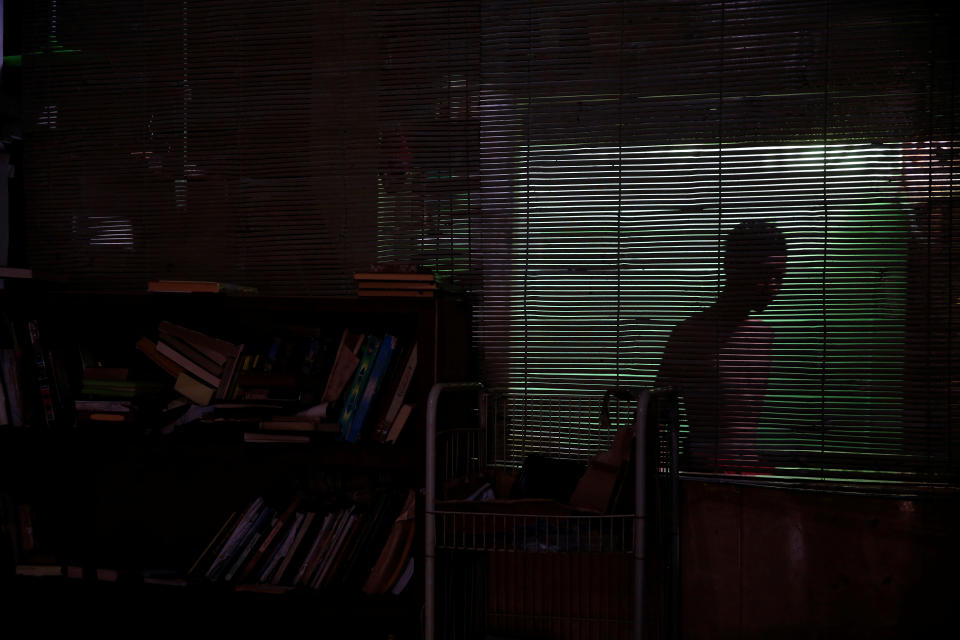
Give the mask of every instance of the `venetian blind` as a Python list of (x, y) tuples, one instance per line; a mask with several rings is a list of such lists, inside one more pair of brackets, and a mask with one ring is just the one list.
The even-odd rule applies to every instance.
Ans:
[(109, 0), (93, 4), (71, 0), (42, 0), (28, 6), (25, 42), (25, 119), (28, 132), (25, 173), (30, 256), (36, 269), (93, 287), (143, 289), (148, 278), (224, 280), (279, 293), (349, 293), (351, 271), (372, 261), (376, 214), (376, 42), (373, 16), (364, 2), (143, 1)]
[[(598, 394), (607, 386), (655, 383), (673, 327), (716, 302), (726, 283), (721, 261), (724, 238), (742, 221), (767, 221), (783, 232), (788, 248), (783, 288), (766, 310), (753, 316), (772, 331), (762, 408), (753, 430), (706, 426), (700, 470), (722, 470), (721, 456), (745, 460), (733, 470), (783, 477), (890, 480), (947, 479), (957, 470), (956, 391), (952, 381), (957, 325), (952, 206), (956, 165), (956, 56), (949, 48), (951, 18), (935, 3), (865, 2), (485, 2), (467, 3), (410, 2), (382, 13), (380, 19), (406, 34), (389, 55), (397, 88), (388, 95), (392, 145), (405, 180), (380, 191), (380, 212), (429, 220), (419, 244), (394, 243), (394, 219), (381, 217), (381, 256), (418, 260), (458, 279), (475, 293), (477, 337), (486, 381), (538, 399)], [(560, 455), (578, 448), (583, 429), (532, 418), (523, 420), (517, 442)], [(736, 366), (731, 380), (720, 380), (716, 370), (690, 374), (701, 385), (737, 389)], [(713, 325), (684, 340), (717, 345), (720, 328)], [(732, 358), (750, 362), (751, 348), (741, 348)]]
[[(955, 473), (958, 447), (955, 371), (958, 296), (955, 260), (956, 54), (950, 46), (954, 22), (940, 3), (745, 0), (740, 2), (531, 0), (306, 2), (105, 2), (90, 10), (85, 3), (45, 0), (29, 10), (32, 47), (24, 54), (29, 238), (33, 267), (60, 271), (81, 282), (138, 287), (147, 277), (200, 277), (240, 281), (278, 292), (339, 293), (351, 291), (350, 272), (375, 260), (421, 263), (469, 293), (474, 303), (476, 346), (486, 382), (538, 397), (598, 396), (608, 386), (654, 383), (668, 337), (678, 323), (715, 303), (726, 282), (721, 262), (723, 240), (740, 222), (764, 220), (781, 230), (789, 247), (782, 291), (754, 318), (773, 332), (762, 410), (751, 433), (706, 429), (704, 451), (762, 455), (761, 473), (809, 478), (942, 479)], [(524, 422), (526, 437), (548, 451), (570, 450), (564, 425)], [(716, 326), (693, 341), (716, 342)]]

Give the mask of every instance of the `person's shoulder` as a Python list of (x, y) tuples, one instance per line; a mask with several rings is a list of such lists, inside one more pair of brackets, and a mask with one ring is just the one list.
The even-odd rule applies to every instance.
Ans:
[(710, 308), (697, 311), (677, 323), (673, 328), (673, 332), (685, 332), (693, 330), (698, 330), (704, 326), (713, 324), (714, 320)]

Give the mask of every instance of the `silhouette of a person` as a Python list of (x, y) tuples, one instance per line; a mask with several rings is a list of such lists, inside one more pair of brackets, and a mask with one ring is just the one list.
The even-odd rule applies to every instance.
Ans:
[(689, 470), (752, 474), (762, 469), (758, 463), (755, 436), (767, 386), (774, 333), (772, 327), (751, 315), (763, 311), (779, 292), (786, 269), (786, 243), (783, 235), (773, 224), (763, 221), (748, 221), (739, 224), (729, 232), (724, 243), (722, 261), (724, 284), (714, 303), (679, 323), (671, 332), (658, 373), (657, 384), (674, 386), (685, 408), (689, 430), (684, 449), (683, 465)]

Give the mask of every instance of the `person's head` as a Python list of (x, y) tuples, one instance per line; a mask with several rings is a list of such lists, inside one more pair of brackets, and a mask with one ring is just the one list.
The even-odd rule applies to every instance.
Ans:
[(726, 281), (725, 289), (744, 303), (753, 311), (762, 311), (779, 293), (786, 268), (787, 245), (784, 236), (776, 226), (766, 221), (754, 220), (739, 223), (727, 235), (723, 247), (722, 264)]

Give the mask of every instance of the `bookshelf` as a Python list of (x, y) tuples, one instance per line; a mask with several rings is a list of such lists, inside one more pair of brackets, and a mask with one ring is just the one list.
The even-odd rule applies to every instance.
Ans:
[[(426, 395), (434, 383), (470, 375), (470, 311), (464, 301), (445, 295), (432, 298), (312, 297), (49, 290), (28, 286), (0, 291), (0, 309), (19, 337), (23, 425), (0, 425), (0, 493), (3, 497), (3, 584), (6, 601), (27, 606), (65, 606), (88, 610), (111, 603), (129, 612), (165, 606), (210, 613), (229, 621), (276, 620), (279, 615), (306, 621), (323, 615), (330, 626), (372, 637), (419, 637), (422, 603), (422, 500)], [(244, 439), (270, 417), (291, 416), (319, 403), (345, 329), (368, 335), (395, 335), (402, 344), (417, 344), (418, 362), (403, 401), (415, 407), (395, 443), (372, 439), (368, 420), (356, 442), (345, 441), (331, 430), (296, 433), (304, 442), (251, 442)], [(325, 345), (312, 370), (301, 367), (289, 386), (268, 389), (265, 398), (239, 383), (240, 393), (199, 406), (174, 389), (172, 376), (135, 345), (145, 337), (160, 341), (160, 322), (176, 324), (235, 345), (256, 345), (262, 358), (275, 340), (289, 356), (269, 372), (279, 379), (304, 360), (296, 351), (311, 336)], [(335, 514), (349, 507), (360, 517), (355, 525), (344, 520), (339, 541), (330, 530), (330, 549), (345, 554), (330, 565), (323, 582), (292, 584), (290, 572), (262, 580), (268, 560), (288, 534), (293, 549), (293, 516), (282, 526), (275, 521), (287, 505), (293, 513)], [(274, 510), (261, 518), (277, 527), (276, 535), (243, 581), (212, 578), (201, 570), (214, 556), (201, 557), (223, 527), (225, 535), (257, 497)], [(127, 379), (165, 384), (159, 398), (132, 398), (136, 411), (96, 421), (78, 409), (93, 362), (104, 369), (126, 370)], [(399, 561), (380, 557), (394, 528), (403, 499), (413, 493), (412, 543), (401, 561), (416, 568), (405, 587), (398, 585), (398, 564), (377, 593), (364, 593), (364, 580), (378, 562)], [(46, 375), (38, 377), (39, 365), (27, 339), (29, 322), (36, 320)], [(35, 546), (24, 550), (21, 513), (27, 504)], [(347, 391), (342, 392), (320, 423), (335, 424)], [(266, 526), (244, 560), (236, 560), (238, 577), (272, 527)], [(265, 371), (237, 368), (239, 380), (264, 378)], [(364, 525), (378, 514), (380, 529), (364, 538)], [(55, 412), (49, 420), (43, 406), (44, 393), (51, 398)], [(204, 411), (194, 420), (183, 421), (191, 408)], [(394, 393), (394, 379), (381, 387), (384, 394)], [(247, 404), (270, 404), (271, 409), (248, 410)], [(320, 535), (320, 529), (309, 529), (302, 539)], [(360, 554), (360, 540), (367, 540), (366, 556)], [(9, 336), (0, 347), (13, 348)], [(302, 559), (293, 555), (290, 568)]]

